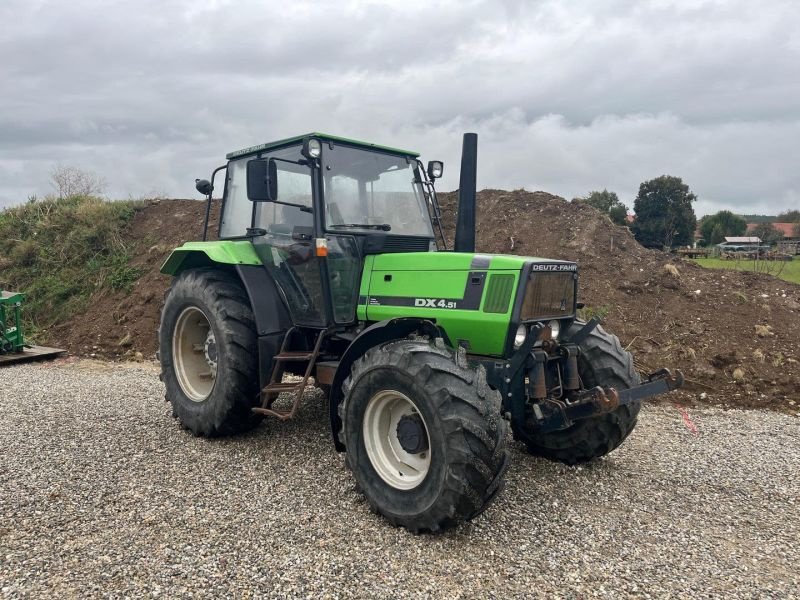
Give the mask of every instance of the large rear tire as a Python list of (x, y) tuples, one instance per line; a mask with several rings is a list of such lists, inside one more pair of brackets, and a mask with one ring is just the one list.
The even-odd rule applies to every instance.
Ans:
[(206, 269), (184, 271), (175, 278), (165, 300), (159, 331), (159, 355), (167, 399), (172, 405), (174, 414), (184, 426), (197, 435), (218, 436), (235, 434), (253, 428), (261, 419), (251, 411), (258, 393), (257, 342), (253, 313), (247, 295), (237, 277), (223, 271)]
[(464, 357), (458, 357), (438, 339), (435, 344), (424, 340), (403, 340), (372, 348), (353, 364), (350, 377), (343, 384), (344, 400), (338, 409), (343, 426), (341, 438), (347, 449), (346, 462), (371, 507), (395, 525), (403, 526), (415, 533), (440, 531), (481, 514), (501, 489), (508, 460), (506, 445), (506, 422), (501, 418), (501, 395), (487, 386), (484, 368), (469, 368)]
[[(636, 402), (596, 418), (580, 420), (567, 429), (542, 434), (537, 432), (536, 422), (529, 408), (524, 427), (513, 427), (514, 437), (524, 443), (531, 454), (572, 465), (587, 462), (607, 454), (618, 447), (634, 429), (640, 408), (640, 402)], [(640, 378), (634, 367), (633, 356), (622, 348), (617, 336), (608, 333), (598, 325), (579, 346), (580, 350), (578, 361), (579, 373), (585, 389), (597, 386), (627, 389), (640, 384)], [(566, 336), (576, 333), (586, 323), (575, 321)]]

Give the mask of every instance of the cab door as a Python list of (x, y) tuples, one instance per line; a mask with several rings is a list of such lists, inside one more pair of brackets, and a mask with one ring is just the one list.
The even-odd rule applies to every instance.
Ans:
[[(325, 327), (327, 322), (321, 263), (315, 252), (312, 206), (312, 174), (308, 166), (277, 161), (279, 198), (281, 203), (271, 202), (253, 202), (253, 224), (257, 234), (253, 238), (253, 245), (263, 264), (282, 291), (295, 324), (313, 327)], [(292, 147), (271, 153), (261, 158), (284, 158), (291, 160), (300, 160), (299, 147)], [(283, 202), (302, 206), (308, 210), (295, 206), (288, 206)]]

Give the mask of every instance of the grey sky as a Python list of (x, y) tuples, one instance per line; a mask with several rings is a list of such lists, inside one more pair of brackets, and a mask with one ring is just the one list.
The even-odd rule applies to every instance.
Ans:
[(207, 175), (233, 149), (316, 130), (414, 149), (447, 163), (441, 190), (457, 187), (461, 132), (479, 132), (479, 187), (542, 189), (568, 198), (602, 188), (614, 189), (630, 207), (640, 182), (665, 173), (681, 176), (699, 197), (698, 214), (729, 208), (741, 212), (773, 212), (800, 207), (800, 5), (795, 0), (667, 1), (610, 0), (534, 1), (271, 2), (240, 0), (103, 1), (3, 0), (0, 4), (0, 54), (0, 207), (50, 192), (47, 173), (58, 163), (92, 170), (109, 180), (108, 197), (121, 198), (158, 194), (194, 198), (193, 180)]

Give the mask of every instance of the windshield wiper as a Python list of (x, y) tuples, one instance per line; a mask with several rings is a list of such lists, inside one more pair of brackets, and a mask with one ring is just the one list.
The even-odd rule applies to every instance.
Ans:
[(386, 231), (391, 231), (391, 224), (368, 224), (348, 223), (346, 224), (337, 224), (329, 225), (328, 228), (353, 228), (374, 229)]

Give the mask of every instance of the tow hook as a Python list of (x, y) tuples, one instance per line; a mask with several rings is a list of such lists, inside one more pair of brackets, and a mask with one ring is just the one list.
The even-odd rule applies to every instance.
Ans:
[(684, 376), (679, 370), (674, 373), (665, 368), (650, 374), (645, 382), (635, 387), (619, 391), (612, 387), (604, 388), (598, 386), (582, 392), (568, 400), (550, 398), (533, 405), (533, 412), (538, 423), (540, 432), (545, 432), (564, 429), (570, 426), (577, 420), (596, 417), (626, 405), (678, 389), (684, 382)]

